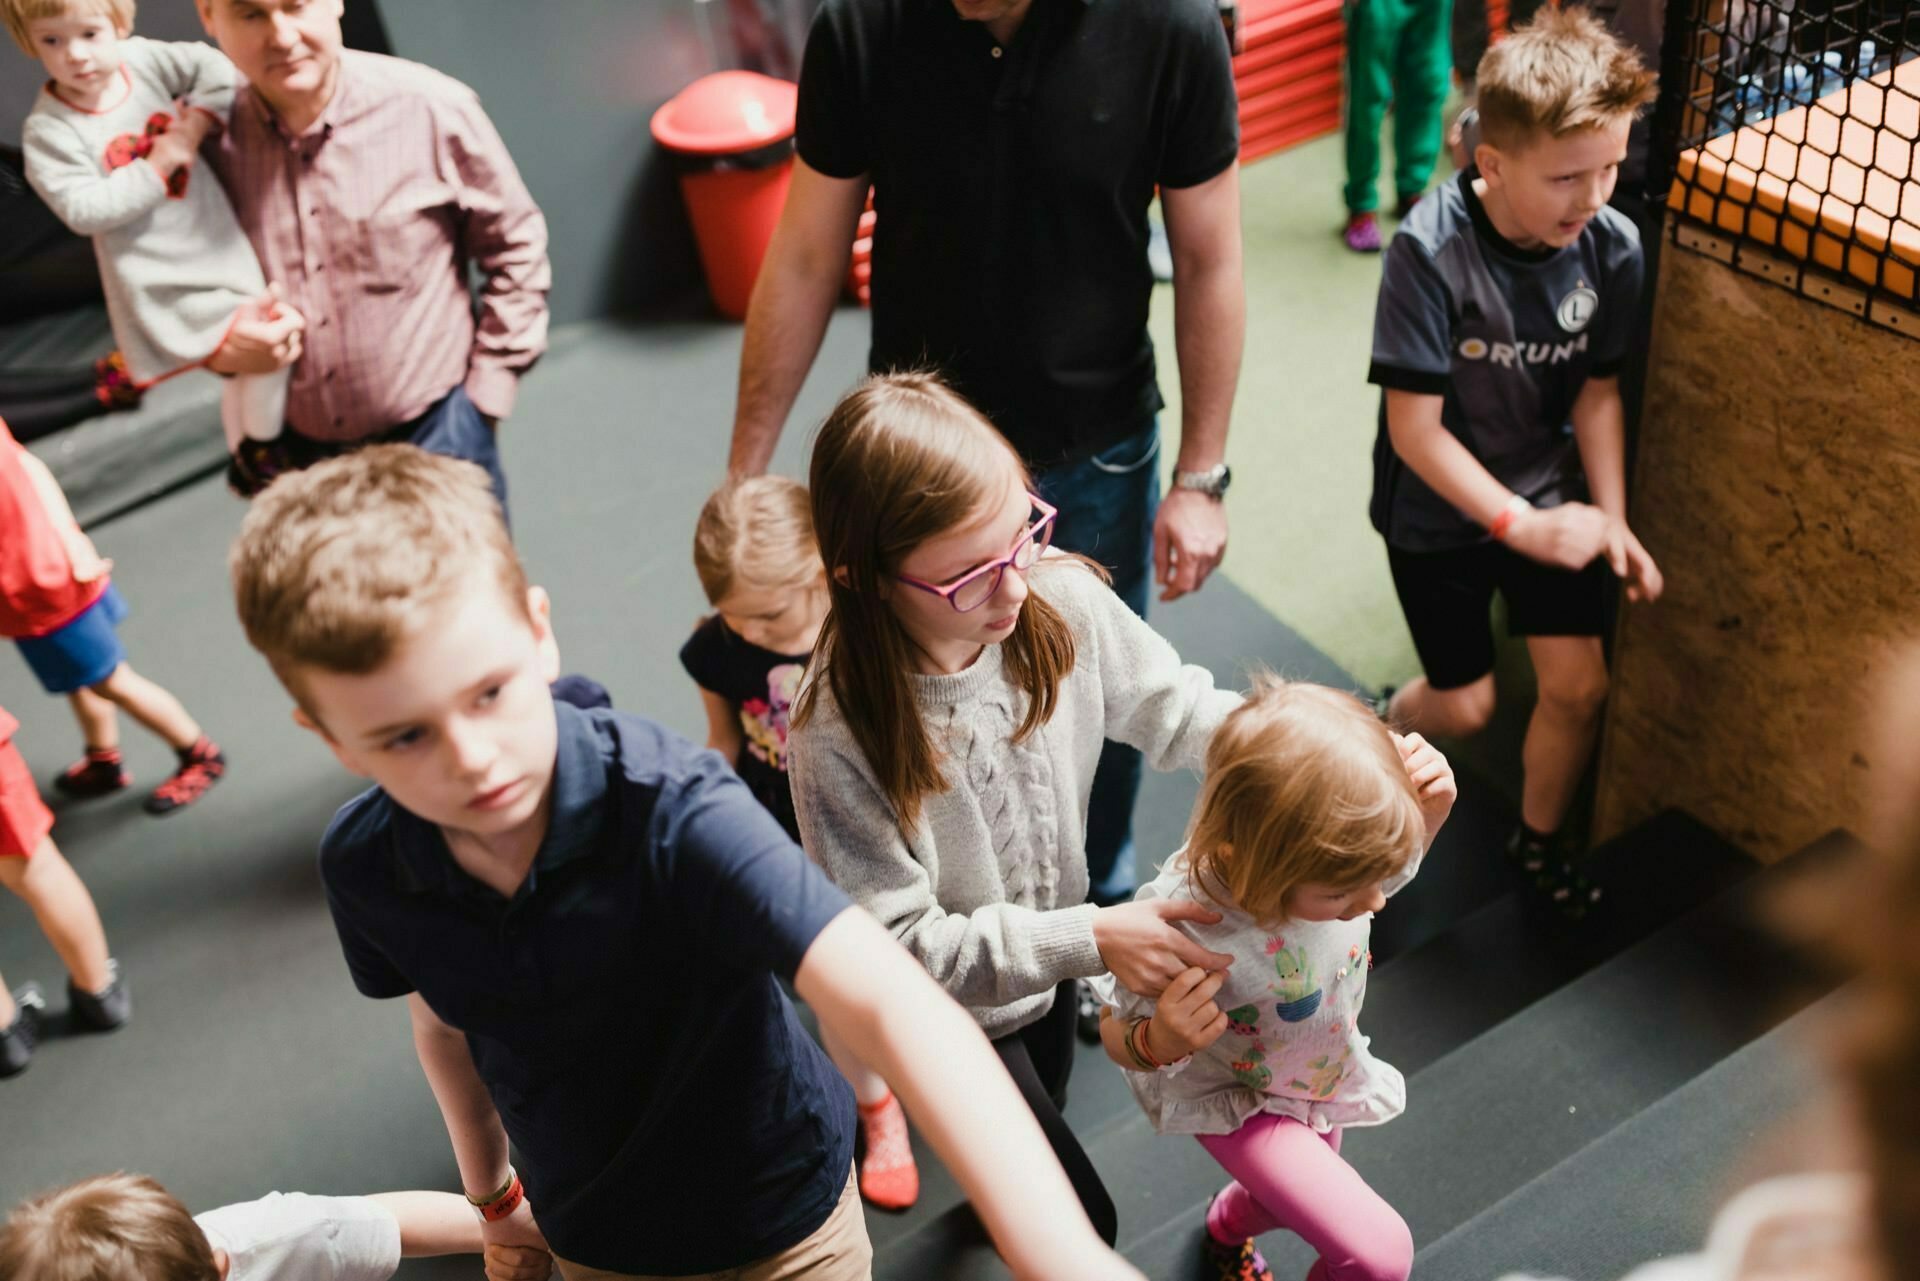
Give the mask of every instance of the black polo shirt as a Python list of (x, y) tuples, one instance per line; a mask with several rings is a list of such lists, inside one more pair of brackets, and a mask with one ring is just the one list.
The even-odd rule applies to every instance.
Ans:
[(527, 879), (510, 901), (467, 876), (453, 860), (439, 830), (373, 789), (343, 807), (323, 840), (320, 869), (354, 983), (364, 995), (386, 998), (417, 991), (442, 1020), (462, 1031), (511, 1141), (541, 1229), (561, 1257), (604, 1270), (646, 1274), (707, 1273), (739, 1266), (802, 1241), (829, 1217), (851, 1170), (855, 1110), (851, 1090), (800, 1024), (775, 977), (791, 978), (819, 930), (850, 905), (759, 805), (725, 762), (649, 721), (621, 713), (561, 706), (551, 825)]
[(1146, 258), (1149, 205), (1155, 186), (1190, 187), (1215, 177), (1238, 158), (1237, 106), (1228, 49), (1214, 0), (1036, 0), (1011, 44), (1002, 50), (982, 23), (961, 20), (949, 0), (824, 0), (812, 24), (801, 75), (796, 146), (807, 165), (834, 178), (872, 177), (875, 195), (871, 370), (935, 366), (987, 414), (1031, 463), (1041, 466), (1086, 454), (1141, 430), (1162, 404), (1147, 324), (1152, 281)]

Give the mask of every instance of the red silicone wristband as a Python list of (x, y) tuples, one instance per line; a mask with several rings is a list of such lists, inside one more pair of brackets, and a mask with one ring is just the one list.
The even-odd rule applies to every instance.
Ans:
[(506, 1192), (496, 1199), (486, 1204), (475, 1207), (483, 1220), (487, 1222), (495, 1222), (509, 1217), (519, 1208), (525, 1197), (523, 1184), (516, 1173)]

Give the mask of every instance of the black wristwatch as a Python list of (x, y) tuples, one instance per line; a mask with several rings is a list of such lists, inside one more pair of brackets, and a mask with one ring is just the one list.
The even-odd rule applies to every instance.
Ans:
[(1223, 461), (1209, 469), (1193, 472), (1176, 470), (1174, 474), (1174, 485), (1177, 489), (1197, 491), (1217, 500), (1223, 498), (1231, 482), (1231, 468)]

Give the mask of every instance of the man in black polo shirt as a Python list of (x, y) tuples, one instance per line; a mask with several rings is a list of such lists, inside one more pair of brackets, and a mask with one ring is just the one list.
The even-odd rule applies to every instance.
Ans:
[[(1166, 601), (1199, 588), (1225, 552), (1225, 445), (1244, 332), (1237, 174), (1238, 126), (1228, 44), (1213, 0), (824, 0), (812, 26), (802, 67), (795, 177), (749, 311), (730, 463), (736, 475), (762, 472), (821, 341), (870, 184), (876, 204), (870, 370), (934, 367), (985, 412), (1028, 461), (1043, 497), (1059, 507), (1055, 545), (1088, 554), (1114, 571), (1114, 589), (1144, 616), (1150, 579), (1158, 578)], [(1176, 265), (1176, 342), (1182, 391), (1182, 426), (1174, 492), (1160, 502), (1155, 351), (1149, 336), (1148, 208), (1158, 186)], [(1094, 783), (1086, 849), (1097, 900), (1127, 898), (1133, 885), (1130, 820), (1141, 771), (1138, 753), (1110, 743)]]

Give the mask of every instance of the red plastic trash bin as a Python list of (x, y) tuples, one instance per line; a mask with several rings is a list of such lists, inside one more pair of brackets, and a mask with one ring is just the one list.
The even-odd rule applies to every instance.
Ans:
[(707, 75), (689, 85), (655, 112), (650, 126), (655, 140), (674, 156), (715, 308), (730, 318), (744, 319), (756, 276), (781, 212), (791, 178), (797, 92), (795, 84), (747, 71), (725, 71)]

